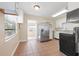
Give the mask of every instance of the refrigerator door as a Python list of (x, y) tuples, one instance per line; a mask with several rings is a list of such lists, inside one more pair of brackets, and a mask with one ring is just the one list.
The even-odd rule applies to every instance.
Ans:
[(40, 41), (45, 41), (49, 40), (49, 30), (41, 29), (41, 33), (40, 37), (41, 35)]

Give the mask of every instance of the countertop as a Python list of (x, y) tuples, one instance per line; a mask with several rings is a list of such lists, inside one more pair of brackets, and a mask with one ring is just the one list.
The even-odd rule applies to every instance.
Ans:
[(73, 30), (56, 30), (55, 32), (63, 33), (72, 34), (73, 34)]

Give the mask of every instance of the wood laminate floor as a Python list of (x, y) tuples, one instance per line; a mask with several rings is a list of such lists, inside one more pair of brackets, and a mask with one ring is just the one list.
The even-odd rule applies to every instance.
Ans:
[(16, 56), (66, 56), (61, 52), (59, 50), (59, 40), (57, 40), (53, 39), (53, 40), (46, 42), (42, 42), (35, 40), (30, 40), (26, 42), (21, 42), (16, 50), (15, 54), (13, 55)]

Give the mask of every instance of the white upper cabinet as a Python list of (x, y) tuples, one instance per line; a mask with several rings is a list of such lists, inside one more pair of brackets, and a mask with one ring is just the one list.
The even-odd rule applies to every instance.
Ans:
[(68, 2), (68, 10), (71, 11), (75, 9), (79, 8), (79, 2)]

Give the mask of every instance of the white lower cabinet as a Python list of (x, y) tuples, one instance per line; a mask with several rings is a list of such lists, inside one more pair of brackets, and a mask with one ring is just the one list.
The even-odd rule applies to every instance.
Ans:
[(54, 34), (54, 38), (60, 39), (59, 38), (59, 34), (60, 32), (59, 31), (55, 31)]

